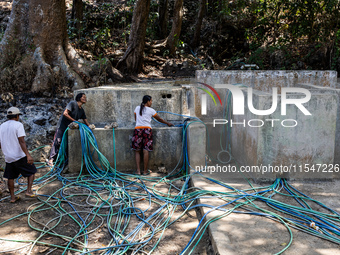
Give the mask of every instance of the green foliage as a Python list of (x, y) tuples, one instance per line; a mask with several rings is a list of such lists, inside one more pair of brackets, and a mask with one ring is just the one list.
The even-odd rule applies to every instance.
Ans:
[(99, 45), (102, 47), (106, 47), (108, 46), (107, 44), (109, 41), (111, 37), (111, 33), (110, 32), (111, 30), (107, 27), (103, 27), (95, 33), (93, 37), (93, 38), (97, 43)]
[(300, 41), (311, 42), (319, 41), (324, 42), (329, 40), (337, 26), (339, 19), (339, 5), (338, 1), (329, 1), (309, 0), (305, 1), (295, 0), (269, 0), (267, 1), (257, 1), (252, 3), (249, 10), (253, 11), (248, 15), (253, 15), (254, 21), (251, 29), (247, 30), (247, 37), (251, 40), (253, 44), (262, 45), (265, 43), (283, 45)]
[(159, 2), (155, 0), (151, 0), (150, 5), (150, 9), (149, 13), (147, 27), (146, 32), (146, 36), (149, 40), (153, 40), (160, 39), (157, 37), (158, 23), (159, 13), (158, 12)]
[(146, 30), (146, 34), (147, 38), (152, 39), (157, 39), (156, 34), (157, 36), (157, 23), (159, 16), (158, 12), (150, 12), (149, 14), (148, 21), (148, 25)]
[[(340, 67), (337, 62), (340, 57), (340, 33), (338, 32), (340, 24), (340, 5), (338, 0), (304, 0), (241, 0), (233, 1), (227, 0), (207, 1), (207, 9), (204, 18), (201, 31), (201, 46), (196, 49), (191, 49), (188, 44), (192, 40), (198, 13), (199, 1), (184, 1), (184, 14), (180, 38), (175, 37), (177, 52), (182, 55), (195, 53), (203, 59), (210, 56), (216, 64), (238, 69), (240, 65), (232, 64), (237, 60), (242, 58), (245, 63), (256, 64), (262, 69), (270, 69), (325, 68), (330, 68), (334, 70)], [(84, 13), (84, 18), (81, 22), (81, 29), (75, 28), (76, 20), (68, 22), (68, 32), (70, 38), (77, 48), (90, 52), (97, 58), (106, 56), (116, 64), (121, 55), (121, 51), (125, 51), (130, 32), (133, 10), (136, 0), (112, 2), (99, 1), (95, 4), (89, 2), (85, 4)], [(146, 36), (146, 40), (150, 42), (164, 38), (159, 38), (158, 12), (159, 0), (151, 0)], [(324, 68), (318, 60), (321, 52), (327, 52), (327, 60)], [(173, 1), (169, 1), (169, 21), (173, 17)], [(158, 52), (166, 58), (170, 53), (166, 48)], [(173, 23), (168, 22), (168, 33)]]
[(340, 24), (340, 2), (336, 0), (321, 1), (317, 0), (241, 0), (235, 1), (219, 0), (217, 1), (208, 1), (207, 8), (207, 17), (205, 18), (208, 22), (203, 29), (210, 28), (211, 32), (205, 34), (209, 42), (204, 45), (207, 49), (209, 54), (217, 63), (232, 63), (233, 57), (244, 58), (247, 63), (256, 64), (263, 68), (273, 68), (272, 64), (275, 63), (275, 68), (282, 69), (313, 68), (322, 69), (335, 69), (340, 68), (339, 60), (340, 56), (340, 36), (338, 32)]
[(335, 51), (334, 53), (331, 64), (331, 70), (337, 70), (337, 66), (340, 56), (340, 30), (339, 30), (335, 33), (334, 46)]
[(265, 69), (264, 66), (263, 60), (264, 58), (263, 53), (264, 55), (264, 50), (262, 48), (258, 48), (257, 50), (252, 53), (249, 59), (249, 63), (259, 65), (257, 66), (261, 69)]
[(128, 5), (133, 6), (137, 0), (128, 0), (127, 3)]
[(333, 0), (324, 1), (314, 0), (308, 0), (304, 1), (298, 0), (259, 0), (255, 1), (249, 0), (229, 1), (222, 0), (213, 2), (208, 8), (208, 13), (217, 20), (232, 23), (237, 26), (246, 28), (245, 37), (250, 43), (252, 48), (255, 49), (266, 44), (275, 44), (284, 45), (300, 41), (314, 42), (319, 41), (324, 42), (330, 39), (337, 29), (339, 22), (339, 1)]
[[(74, 20), (68, 20), (68, 34), (70, 39), (76, 46), (76, 48), (91, 52), (94, 59), (111, 52), (118, 48), (122, 42), (125, 46), (129, 35), (133, 11), (134, 1), (129, 1), (121, 5), (118, 5), (114, 3), (104, 2), (95, 5), (89, 2), (84, 2), (84, 16), (82, 21)], [(76, 25), (80, 23), (81, 27)]]

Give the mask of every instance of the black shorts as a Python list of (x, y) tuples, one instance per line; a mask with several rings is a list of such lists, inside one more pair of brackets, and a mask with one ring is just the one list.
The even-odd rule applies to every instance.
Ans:
[(20, 174), (24, 177), (28, 177), (36, 173), (38, 171), (37, 170), (34, 164), (31, 165), (27, 163), (27, 156), (24, 157), (14, 162), (10, 163), (6, 163), (5, 171), (4, 173), (4, 177), (8, 179), (16, 179)]

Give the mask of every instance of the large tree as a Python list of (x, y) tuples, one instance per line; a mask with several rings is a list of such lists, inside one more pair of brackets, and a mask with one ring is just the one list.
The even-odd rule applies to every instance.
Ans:
[(183, 14), (183, 0), (175, 0), (174, 7), (173, 11), (172, 26), (171, 30), (169, 34), (165, 39), (154, 42), (156, 43), (151, 47), (156, 48), (164, 48), (164, 47), (168, 48), (170, 55), (174, 55), (179, 40), (182, 26)]
[(84, 83), (83, 79), (89, 79), (94, 63), (88, 62), (81, 58), (69, 43), (67, 32), (65, 0), (14, 0), (9, 22), (3, 38), (0, 44), (0, 75), (7, 71), (14, 59), (19, 66), (22, 59), (29, 59), (30, 63), (35, 66), (31, 88), (32, 92), (41, 93), (45, 91), (52, 91), (56, 83), (56, 80), (64, 80), (66, 84), (75, 89), (84, 88)]
[[(138, 74), (142, 70), (143, 66), (146, 30), (150, 6), (150, 0), (137, 0), (134, 10), (128, 45), (128, 47), (124, 55), (117, 64), (117, 68), (122, 71), (126, 73), (134, 74)], [(171, 31), (167, 38), (157, 42), (151, 47), (156, 48), (168, 47), (170, 55), (174, 53), (178, 42), (181, 30), (183, 14), (183, 0), (176, 0), (174, 6), (174, 13)], [(167, 5), (167, 1), (161, 3)]]
[(81, 0), (73, 0), (72, 11), (71, 15), (71, 19), (75, 20), (75, 26), (79, 31), (81, 28), (81, 22), (83, 19), (83, 1)]
[(166, 44), (169, 49), (171, 55), (172, 54), (175, 52), (179, 39), (181, 31), (183, 15), (183, 0), (176, 0), (174, 6), (174, 14), (172, 24), (172, 28), (170, 33), (166, 41)]
[(138, 74), (142, 70), (144, 57), (143, 59), (145, 44), (145, 40), (147, 24), (150, 6), (150, 0), (137, 0), (134, 9), (131, 27), (129, 39), (128, 43), (128, 47), (124, 55), (117, 64), (117, 68), (122, 71), (126, 73), (134, 74)]
[(194, 35), (191, 42), (191, 46), (194, 48), (198, 47), (200, 42), (200, 38), (202, 23), (205, 12), (207, 1), (208, 0), (201, 0), (200, 3), (199, 11), (198, 12), (198, 16), (196, 21)]
[(165, 38), (168, 34), (167, 35), (167, 30), (169, 14), (168, 10), (169, 0), (160, 0), (159, 3), (158, 11), (159, 15), (158, 22), (158, 26), (159, 34), (162, 39)]

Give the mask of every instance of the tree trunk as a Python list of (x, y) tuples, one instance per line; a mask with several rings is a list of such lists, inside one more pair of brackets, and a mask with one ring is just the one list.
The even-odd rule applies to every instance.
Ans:
[(130, 34), (129, 38), (128, 47), (125, 53), (118, 63), (117, 68), (125, 73), (134, 74), (138, 74), (142, 70), (144, 57), (143, 59), (145, 44), (145, 40), (147, 24), (150, 6), (150, 0), (137, 0), (134, 10), (133, 15)]
[(170, 55), (171, 55), (175, 52), (178, 41), (180, 36), (182, 23), (183, 13), (183, 0), (176, 0), (174, 6), (174, 14), (171, 32), (170, 33), (167, 39), (166, 44), (169, 49)]
[(202, 22), (204, 16), (207, 0), (201, 0), (200, 4), (200, 8), (199, 9), (197, 21), (195, 25), (195, 30), (193, 38), (191, 42), (192, 47), (194, 48), (198, 47), (200, 42), (200, 38)]
[[(3, 84), (2, 76), (10, 70), (15, 70), (10, 63), (15, 63), (16, 67), (20, 66), (25, 69), (22, 59), (29, 59), (24, 63), (29, 63), (35, 67), (31, 69), (34, 73), (30, 74), (32, 78), (29, 82), (31, 91), (35, 93), (52, 92), (55, 88), (56, 84), (56, 80), (62, 80), (65, 85), (71, 86), (73, 90), (86, 87), (82, 78), (90, 79), (88, 74), (91, 70), (91, 63), (81, 58), (69, 43), (67, 32), (65, 0), (13, 0), (12, 10), (9, 22), (3, 38), (0, 44), (0, 88)], [(16, 84), (11, 84), (12, 90), (16, 88)]]
[(83, 1), (81, 0), (73, 0), (72, 10), (71, 19), (75, 20), (75, 26), (79, 31), (81, 28), (81, 22), (83, 19)]
[(166, 38), (167, 34), (168, 18), (169, 18), (168, 7), (168, 0), (160, 0), (159, 5), (158, 11), (159, 15), (158, 24), (159, 22), (159, 34), (161, 38), (161, 39)]

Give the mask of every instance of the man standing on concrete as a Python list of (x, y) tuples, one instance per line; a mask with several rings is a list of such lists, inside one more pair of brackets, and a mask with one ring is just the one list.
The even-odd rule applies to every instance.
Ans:
[(76, 95), (75, 101), (73, 100), (69, 102), (64, 111), (62, 116), (60, 118), (57, 125), (57, 129), (55, 134), (53, 143), (50, 154), (49, 161), (49, 165), (52, 166), (54, 161), (57, 159), (58, 154), (62, 139), (63, 135), (69, 124), (82, 118), (84, 122), (87, 126), (91, 126), (87, 120), (84, 109), (83, 110), (82, 105), (86, 103), (86, 97), (85, 93), (80, 93)]
[(24, 139), (25, 135), (23, 124), (19, 121), (19, 117), (21, 113), (19, 109), (15, 107), (8, 108), (7, 115), (8, 120), (0, 126), (0, 147), (2, 150), (5, 157), (6, 166), (4, 174), (4, 177), (8, 179), (8, 186), (10, 193), (11, 198), (10, 202), (14, 203), (21, 197), (15, 196), (14, 191), (14, 181), (20, 174), (28, 179), (27, 190), (25, 195), (29, 197), (35, 197), (32, 191), (32, 187), (35, 175), (37, 170), (33, 163), (33, 159), (29, 153)]

